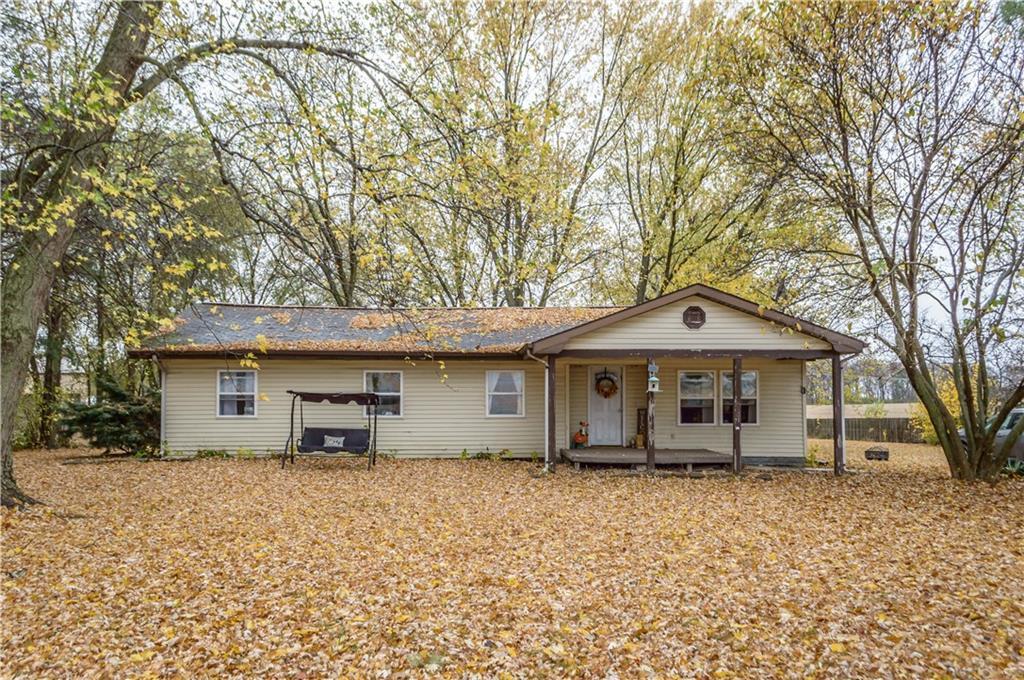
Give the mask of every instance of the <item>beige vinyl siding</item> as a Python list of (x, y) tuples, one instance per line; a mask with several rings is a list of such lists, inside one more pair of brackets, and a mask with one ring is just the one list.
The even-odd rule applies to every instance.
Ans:
[[(721, 423), (721, 370), (731, 370), (731, 360), (659, 359), (658, 364), (662, 391), (655, 396), (655, 443), (659, 448), (705, 448), (726, 453), (732, 450), (731, 425)], [(804, 374), (803, 361), (747, 358), (743, 360), (743, 369), (759, 371), (759, 424), (742, 427), (742, 450), (745, 457), (803, 457), (805, 453), (805, 439), (804, 396), (801, 392)], [(714, 425), (678, 425), (678, 371), (682, 370), (715, 370), (716, 420)], [(625, 416), (627, 440), (635, 434), (637, 409), (646, 407), (646, 364), (631, 364), (626, 366)], [(578, 421), (587, 419), (587, 401), (590, 388), (587, 377), (587, 364), (605, 364), (600, 359), (571, 365), (570, 433), (578, 429)]]
[(581, 421), (588, 421), (588, 400), (589, 378), (587, 365), (570, 365), (570, 377), (569, 381), (570, 397), (569, 403), (570, 407), (570, 436), (579, 430)]
[(624, 406), (626, 410), (625, 417), (625, 434), (626, 442), (637, 434), (637, 410), (646, 407), (647, 372), (646, 365), (634, 365), (625, 365), (625, 401)]
[(555, 384), (556, 430), (556, 449), (567, 448), (569, 444), (568, 434), (571, 426), (571, 421), (567, 421), (569, 398), (569, 393), (567, 389), (569, 372), (569, 364), (564, 361), (555, 361), (555, 368), (556, 375)]
[[(775, 324), (768, 320), (695, 296), (650, 311), (576, 337), (567, 342), (566, 349), (733, 349), (830, 349), (830, 345), (823, 341)], [(698, 305), (706, 311), (706, 322), (700, 329), (692, 330), (682, 324), (682, 313), (689, 305)]]
[[(464, 449), (471, 455), (481, 451), (499, 452), (506, 449), (514, 454), (543, 456), (545, 441), (544, 367), (535, 361), (496, 361), (449, 359), (443, 371), (436, 362), (418, 361), (414, 365), (400, 360), (262, 359), (257, 374), (257, 393), (267, 399), (257, 401), (257, 417), (217, 417), (217, 370), (240, 369), (236, 362), (199, 359), (171, 359), (164, 362), (165, 378), (164, 439), (169, 450), (190, 453), (200, 449), (221, 449), (234, 452), (243, 447), (259, 453), (281, 450), (288, 435), (290, 399), (285, 390), (362, 392), (364, 370), (400, 370), (403, 374), (402, 417), (380, 419), (378, 447), (381, 452), (404, 456), (460, 456)], [(487, 417), (485, 410), (485, 371), (498, 369), (525, 371), (524, 417)], [(352, 405), (305, 404), (306, 425), (356, 427), (366, 425), (360, 407)]]

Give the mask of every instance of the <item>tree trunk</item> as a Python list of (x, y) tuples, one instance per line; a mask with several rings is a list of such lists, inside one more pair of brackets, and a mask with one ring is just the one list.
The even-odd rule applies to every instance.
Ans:
[(62, 304), (51, 295), (47, 311), (47, 325), (44, 364), (40, 406), (39, 443), (49, 449), (55, 448), (57, 444), (56, 417), (56, 407), (59, 397), (61, 385), (63, 348), (65, 340), (64, 311)]
[(41, 157), (25, 171), (23, 205), (17, 220), (25, 232), (3, 277), (0, 307), (0, 394), (2, 425), (0, 436), (0, 499), (5, 506), (34, 501), (19, 489), (14, 477), (11, 444), (13, 425), (36, 335), (60, 266), (74, 235), (76, 221), (94, 184), (86, 173), (101, 168), (105, 144), (111, 139), (120, 116), (128, 103), (124, 99), (144, 58), (152, 27), (162, 2), (121, 2), (102, 55), (81, 96), (83, 101), (92, 93), (98, 93), (104, 102), (111, 91), (119, 95), (114, 103), (94, 113), (83, 113), (62, 135), (51, 158)]
[(104, 378), (106, 374), (105, 333), (105, 309), (103, 293), (106, 282), (106, 256), (102, 250), (98, 256), (98, 271), (94, 301), (96, 322), (96, 354), (95, 361), (97, 378)]
[(70, 242), (74, 227), (65, 224), (51, 237), (40, 237), (47, 232), (42, 230), (28, 234), (16, 251), (14, 261), (20, 265), (17, 269), (10, 267), (3, 280), (0, 307), (0, 349), (3, 353), (0, 362), (0, 397), (2, 401), (2, 439), (0, 453), (2, 460), (2, 503), (7, 506), (20, 502), (33, 502), (31, 498), (20, 491), (13, 476), (13, 459), (11, 445), (14, 421), (25, 380), (37, 330), (48, 300), (50, 290), (57, 270), (53, 262), (60, 262)]
[[(651, 266), (651, 256), (645, 251), (641, 257), (640, 266), (640, 270), (637, 285), (635, 292), (634, 305), (642, 304), (647, 301), (647, 294), (649, 282)], [(644, 249), (648, 247), (645, 244)]]

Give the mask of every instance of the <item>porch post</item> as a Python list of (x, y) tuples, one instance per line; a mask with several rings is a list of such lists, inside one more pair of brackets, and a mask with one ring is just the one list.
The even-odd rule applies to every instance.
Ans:
[(832, 360), (833, 441), (834, 449), (834, 473), (837, 477), (845, 472), (845, 424), (843, 398), (843, 389), (841, 357), (838, 353), (833, 355)]
[(546, 422), (547, 430), (546, 434), (545, 467), (548, 471), (553, 471), (558, 457), (556, 446), (556, 359), (554, 355), (547, 356), (546, 377), (547, 385)]
[(741, 438), (741, 395), (742, 359), (738, 355), (733, 358), (733, 407), (732, 411), (733, 417), (733, 461), (732, 465), (734, 473), (739, 473), (742, 469)]
[[(646, 467), (648, 472), (654, 472), (656, 468), (655, 447), (655, 393), (647, 389), (647, 419), (646, 424), (647, 432), (645, 444), (646, 446)], [(654, 362), (653, 357), (647, 357), (648, 371)]]

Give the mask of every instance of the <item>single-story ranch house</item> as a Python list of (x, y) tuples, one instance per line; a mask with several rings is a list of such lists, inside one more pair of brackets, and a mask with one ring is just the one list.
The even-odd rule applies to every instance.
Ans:
[[(318, 392), (372, 392), (379, 395), (378, 450), (400, 456), (453, 457), (484, 452), (586, 463), (700, 464), (705, 463), (802, 465), (806, 449), (805, 363), (812, 360), (831, 359), (836, 407), (841, 408), (841, 355), (861, 352), (864, 342), (704, 285), (693, 285), (633, 307), (380, 309), (202, 304), (130, 354), (158, 362), (162, 380), (161, 439), (168, 450), (187, 453), (205, 449), (281, 452), (289, 433), (291, 400), (287, 390)], [(358, 428), (367, 423), (361, 405), (308, 404), (303, 415), (306, 426)], [(836, 472), (842, 471), (842, 431), (836, 435)]]

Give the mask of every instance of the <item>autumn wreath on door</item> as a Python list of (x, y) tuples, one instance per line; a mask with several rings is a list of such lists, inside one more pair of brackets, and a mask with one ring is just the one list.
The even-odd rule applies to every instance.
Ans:
[(619, 388), (616, 374), (608, 372), (607, 367), (605, 370), (595, 375), (595, 383), (594, 387), (596, 392), (606, 399), (609, 399), (617, 393)]

